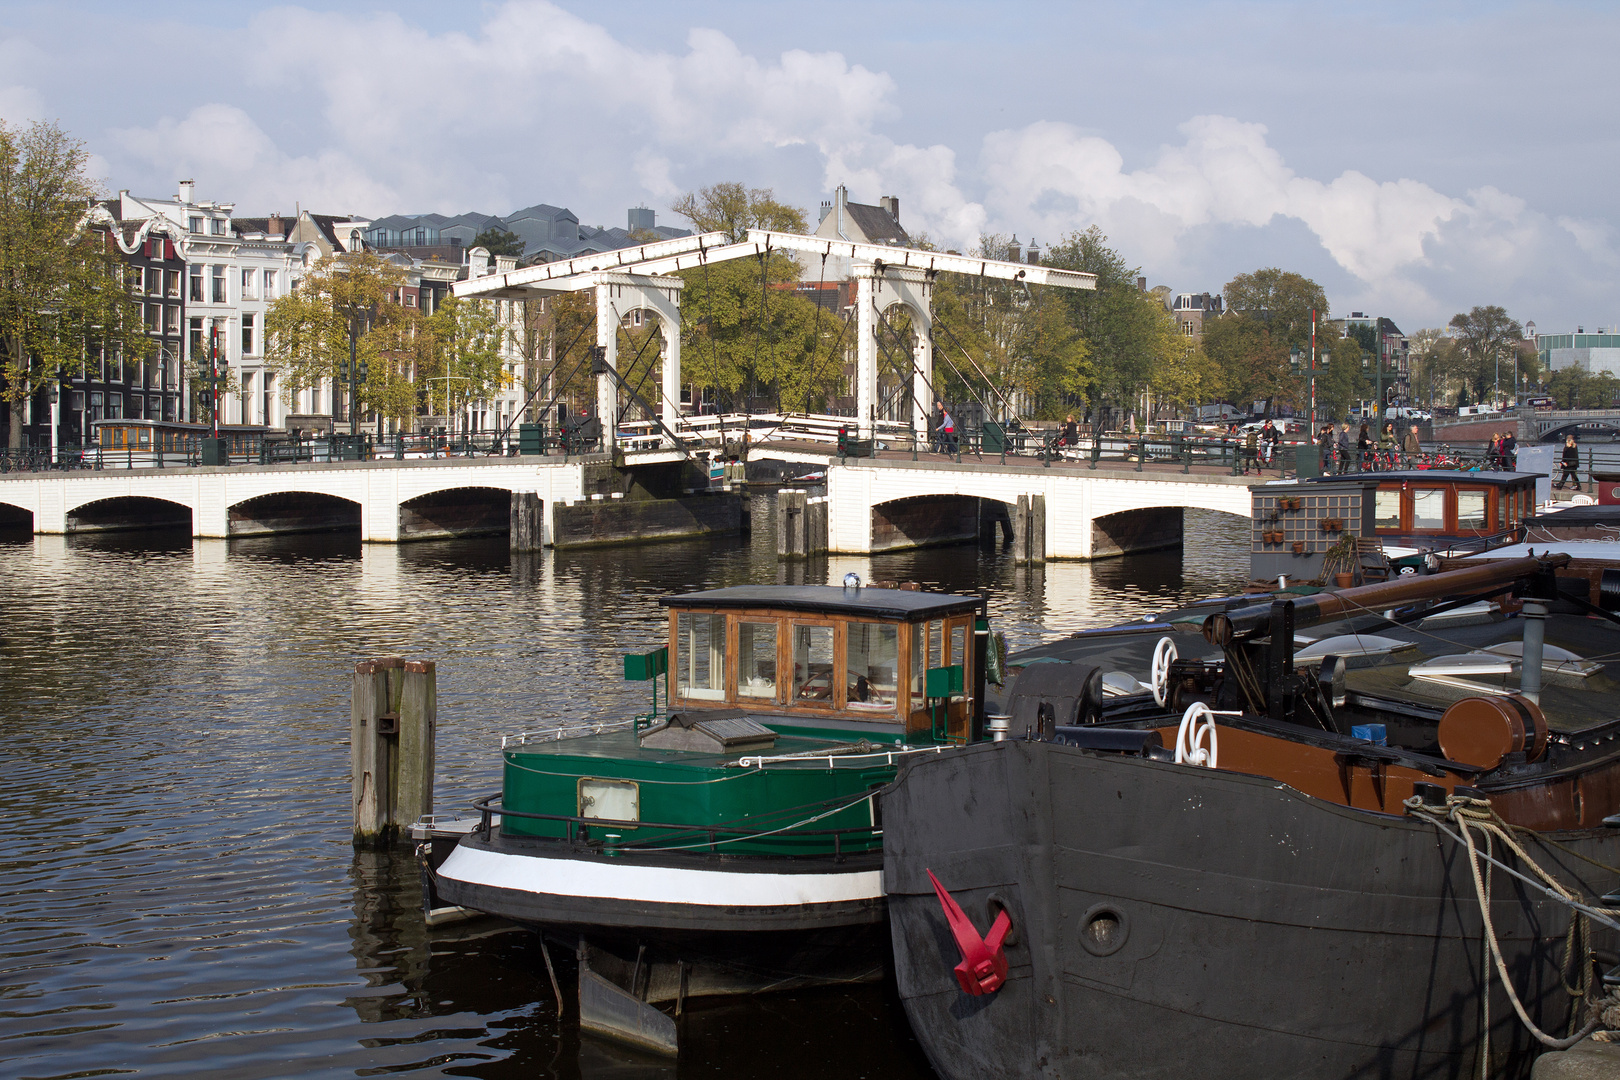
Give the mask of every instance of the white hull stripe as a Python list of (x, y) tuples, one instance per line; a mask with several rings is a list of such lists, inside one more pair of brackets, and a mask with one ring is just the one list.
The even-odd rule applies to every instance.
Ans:
[(437, 871), (439, 876), (464, 883), (565, 898), (615, 899), (624, 901), (716, 907), (746, 907), (769, 908), (836, 903), (880, 898), (884, 895), (882, 871), (786, 874), (729, 872), (649, 866), (620, 862), (526, 856), (458, 846)]

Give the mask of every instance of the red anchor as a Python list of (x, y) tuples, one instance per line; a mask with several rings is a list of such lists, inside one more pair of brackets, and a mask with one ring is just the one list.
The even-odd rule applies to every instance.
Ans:
[(979, 997), (997, 991), (1006, 981), (1008, 966), (1002, 944), (1011, 928), (1010, 918), (1005, 909), (999, 912), (987, 936), (981, 939), (971, 920), (930, 870), (926, 870), (932, 882), (963, 960), (953, 969), (964, 992)]

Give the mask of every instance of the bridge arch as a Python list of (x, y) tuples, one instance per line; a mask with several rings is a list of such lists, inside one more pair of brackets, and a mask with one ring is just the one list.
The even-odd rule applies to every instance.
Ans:
[(399, 538), (401, 542), (465, 536), (503, 534), (510, 531), (513, 490), (507, 487), (463, 485), (436, 489), (402, 500), (399, 505)]
[(872, 505), (870, 551), (874, 553), (919, 547), (993, 540), (1003, 536), (1010, 541), (1012, 533), (1012, 505), (999, 499), (963, 494), (924, 494), (893, 499)]
[(265, 492), (241, 500), (227, 507), (226, 534), (230, 537), (262, 536), (275, 534), (359, 529), (362, 524), (362, 505), (355, 500), (323, 492), (294, 490)]
[(190, 532), (193, 525), (193, 507), (181, 501), (153, 496), (117, 495), (80, 502), (66, 510), (64, 532), (73, 533), (155, 529), (185, 529)]
[(34, 513), (30, 508), (9, 502), (0, 501), (0, 534), (26, 531), (31, 533), (34, 528)]
[(1620, 421), (1586, 420), (1568, 422), (1542, 432), (1538, 437), (1538, 441), (1545, 444), (1562, 444), (1566, 435), (1573, 433), (1579, 441), (1588, 441), (1607, 438), (1610, 442), (1620, 438)]

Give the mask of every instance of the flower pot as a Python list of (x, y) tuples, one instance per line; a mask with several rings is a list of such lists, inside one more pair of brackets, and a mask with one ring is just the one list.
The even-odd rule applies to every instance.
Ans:
[(1353, 587), (1354, 579), (1354, 575), (1350, 573), (1336, 573), (1334, 576), (1335, 585), (1340, 589)]

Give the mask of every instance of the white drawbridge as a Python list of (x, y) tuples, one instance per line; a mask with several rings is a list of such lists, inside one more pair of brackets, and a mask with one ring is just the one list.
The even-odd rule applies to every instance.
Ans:
[[(712, 232), (564, 261), (542, 264), (456, 283), (453, 290), (459, 298), (526, 299), (594, 288), (597, 301), (596, 335), (608, 369), (617, 372), (617, 329), (622, 317), (638, 308), (658, 315), (664, 342), (660, 412), (667, 432), (679, 426), (681, 280), (672, 274), (743, 257), (767, 258), (775, 250), (849, 261), (857, 291), (857, 414), (861, 437), (872, 437), (878, 414), (878, 324), (884, 312), (901, 305), (911, 313), (916, 341), (912, 358), (912, 433), (918, 439), (925, 438), (933, 374), (931, 297), (934, 278), (941, 272), (1070, 288), (1095, 289), (1095, 275), (1030, 264), (985, 259), (920, 249), (862, 243), (766, 230), (750, 230), (746, 241), (728, 244), (726, 234)], [(608, 449), (617, 445), (617, 378), (606, 371), (598, 379), (598, 411)]]

